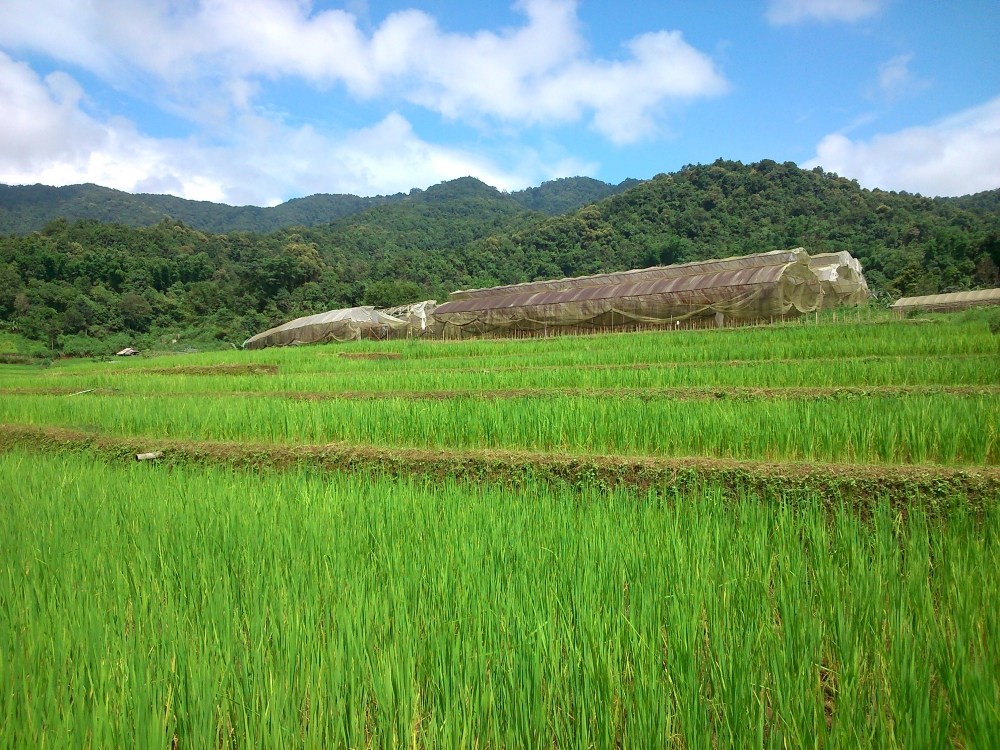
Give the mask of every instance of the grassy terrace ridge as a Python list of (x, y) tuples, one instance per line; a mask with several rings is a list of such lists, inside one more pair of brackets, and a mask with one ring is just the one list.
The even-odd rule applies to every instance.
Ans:
[(770, 462), (713, 458), (667, 458), (596, 455), (574, 456), (545, 452), (486, 450), (428, 450), (342, 444), (310, 445), (283, 445), (241, 442), (170, 440), (160, 438), (109, 436), (87, 431), (0, 423), (0, 452), (30, 451), (89, 455), (110, 462), (131, 462), (138, 453), (160, 452), (163, 463), (229, 467), (254, 472), (284, 471), (295, 469), (439, 481), (490, 482), (516, 490), (526, 484), (578, 489), (604, 489), (621, 488), (670, 496), (700, 492), (706, 485), (732, 499), (751, 494), (766, 500), (792, 501), (821, 498), (831, 508), (843, 503), (864, 512), (884, 504), (904, 514), (917, 510), (939, 513), (959, 505), (977, 514), (996, 505), (1000, 497), (1000, 467), (966, 467), (835, 464), (808, 462)]
[(172, 374), (150, 373), (119, 367), (114, 363), (92, 363), (86, 368), (57, 366), (46, 370), (14, 368), (0, 372), (0, 388), (107, 388), (129, 393), (188, 392), (249, 390), (346, 392), (360, 389), (390, 393), (444, 390), (514, 390), (528, 388), (614, 388), (725, 387), (866, 387), (884, 385), (989, 385), (997, 383), (995, 352), (969, 355), (946, 355), (902, 357), (849, 357), (827, 360), (802, 359), (773, 362), (684, 363), (606, 367), (559, 366), (491, 369), (479, 367), (445, 370), (428, 368), (394, 369), (360, 364), (347, 371), (300, 372), (294, 365), (280, 366), (276, 374), (245, 372), (234, 376), (229, 369), (192, 374), (187, 369)]
[[(168, 397), (195, 396), (207, 398), (283, 398), (309, 401), (342, 399), (349, 400), (402, 399), (418, 400), (535, 398), (542, 399), (560, 396), (583, 396), (599, 398), (629, 398), (645, 400), (702, 400), (725, 399), (748, 400), (771, 399), (812, 399), (825, 400), (854, 399), (870, 396), (917, 395), (944, 394), (966, 396), (1000, 395), (1000, 386), (990, 385), (876, 385), (865, 387), (828, 386), (824, 387), (772, 387), (706, 386), (647, 388), (530, 388), (499, 390), (469, 389), (465, 390), (327, 391), (232, 390), (148, 391), (150, 395)], [(0, 396), (33, 395), (123, 395), (122, 388), (97, 388), (80, 390), (63, 386), (59, 387), (28, 387), (0, 389)]]
[(82, 431), (111, 438), (167, 438), (175, 441), (314, 446), (335, 443), (365, 449), (526, 452), (577, 457), (702, 458), (763, 462), (986, 467), (1000, 465), (1000, 339), (990, 331), (988, 310), (957, 316), (937, 316), (920, 325), (894, 320), (782, 325), (732, 330), (683, 331), (469, 342), (397, 341), (248, 352), (212, 353), (141, 361), (79, 362), (28, 372), (21, 367), (0, 375), (0, 422)]

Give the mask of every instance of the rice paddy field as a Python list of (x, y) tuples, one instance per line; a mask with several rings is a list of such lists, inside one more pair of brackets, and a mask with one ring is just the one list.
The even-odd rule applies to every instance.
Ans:
[(593, 748), (995, 747), (1000, 723), (1000, 337), (991, 331), (987, 312), (893, 319), (517, 340), (381, 342), (0, 368), (0, 747), (327, 748)]

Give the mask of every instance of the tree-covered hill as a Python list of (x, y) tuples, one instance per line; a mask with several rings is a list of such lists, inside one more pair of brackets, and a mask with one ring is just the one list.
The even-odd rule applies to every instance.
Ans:
[(719, 160), (709, 165), (689, 166), (674, 174), (661, 174), (622, 193), (574, 212), (511, 234), (491, 238), (467, 249), (468, 257), (497, 256), (522, 272), (519, 280), (624, 269), (803, 246), (813, 253), (848, 250), (862, 261), (871, 287), (887, 295), (933, 293), (1000, 284), (1000, 211), (985, 198), (973, 196), (968, 211), (961, 200), (929, 199), (910, 194), (861, 189), (856, 182), (819, 169), (803, 170), (792, 164), (767, 161), (751, 164)]
[(325, 263), (337, 271), (337, 297), (352, 303), (362, 302), (387, 306), (416, 297), (444, 299), (449, 291), (462, 286), (492, 282), (496, 277), (490, 274), (491, 262), (467, 264), (461, 260), (464, 249), (491, 236), (525, 230), (545, 218), (542, 214), (527, 210), (512, 197), (504, 194), (474, 178), (469, 177), (443, 183), (423, 191), (414, 191), (403, 201), (373, 208), (325, 226), (290, 230), (284, 232), (317, 247)]
[[(272, 232), (287, 228), (320, 226), (361, 212), (373, 207), (398, 203), (422, 191), (444, 200), (450, 193), (448, 188), (423, 190), (415, 189), (408, 194), (367, 197), (345, 194), (317, 194), (291, 200), (273, 207), (233, 206), (205, 201), (188, 200), (168, 195), (148, 194), (132, 194), (91, 184), (59, 187), (41, 185), (19, 186), (0, 185), (0, 234), (25, 234), (43, 229), (46, 224), (56, 219), (77, 220), (87, 219), (136, 227), (151, 226), (166, 219), (181, 222), (190, 227), (208, 232), (225, 233), (237, 231)], [(566, 213), (637, 184), (637, 180), (627, 180), (616, 186), (585, 177), (574, 177), (546, 182), (540, 186), (510, 193), (509, 197), (523, 208), (551, 215)], [(442, 185), (458, 184), (473, 178), (462, 178)]]
[(862, 259), (870, 286), (884, 298), (1000, 285), (1000, 214), (995, 205), (996, 192), (948, 200), (859, 188), (857, 183), (817, 169), (808, 171), (769, 160), (749, 165), (722, 160), (659, 176), (565, 215), (553, 217), (525, 208), (519, 196), (503, 193), (470, 177), (416, 191), (320, 225), (268, 232), (207, 233), (172, 219), (139, 228), (97, 221), (52, 220), (40, 233), (0, 236), (0, 326), (69, 353), (92, 352), (154, 336), (170, 339), (209, 336), (236, 343), (253, 333), (295, 316), (356, 304), (388, 305), (428, 298), (442, 299), (452, 290), (803, 246), (813, 253), (845, 249)]
[(953, 205), (954, 206), (983, 214), (997, 213), (1000, 209), (1000, 188), (959, 197), (937, 198), (935, 200)]
[(526, 208), (553, 216), (569, 213), (591, 203), (596, 202), (640, 184), (640, 180), (628, 179), (616, 185), (606, 183), (587, 177), (572, 177), (548, 181), (537, 187), (511, 193), (511, 197)]
[(93, 220), (136, 227), (151, 226), (165, 219), (179, 221), (199, 230), (221, 233), (236, 231), (269, 232), (292, 226), (309, 226), (331, 222), (373, 206), (403, 200), (404, 194), (366, 198), (350, 195), (319, 194), (292, 200), (273, 207), (232, 206), (204, 201), (187, 200), (168, 195), (132, 194), (91, 184), (51, 187), (42, 185), (20, 186), (0, 185), (0, 233), (25, 234), (40, 230), (49, 222), (57, 219), (76, 220)]

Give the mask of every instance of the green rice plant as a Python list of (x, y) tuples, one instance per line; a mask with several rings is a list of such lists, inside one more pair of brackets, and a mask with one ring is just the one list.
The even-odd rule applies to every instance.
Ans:
[(864, 521), (848, 508), (825, 510), (822, 502), (766, 503), (752, 497), (726, 498), (711, 486), (688, 495), (527, 487), (517, 494), (506, 488), (303, 472), (255, 473), (144, 464), (112, 465), (75, 455), (0, 454), (0, 494), (5, 521), (0, 532), (0, 747), (400, 747), (787, 747), (988, 746), (999, 731), (997, 577), (982, 574), (1000, 564), (1000, 517), (994, 504), (983, 515), (897, 516), (881, 505)]
[[(629, 333), (519, 340), (354, 342), (350, 344), (241, 352), (219, 352), (134, 361), (64, 362), (42, 371), (0, 366), (0, 389), (58, 389), (66, 393), (97, 388), (130, 393), (248, 391), (336, 392), (490, 391), (538, 388), (599, 388), (864, 386), (933, 384), (995, 385), (1000, 383), (1000, 345), (981, 320), (953, 317), (927, 326), (896, 321), (874, 324), (790, 325), (732, 330)], [(279, 374), (209, 374), (212, 368), (234, 366), (276, 366)], [(346, 359), (341, 354), (368, 354), (389, 353), (397, 359)], [(203, 368), (198, 374), (185, 373), (190, 367)]]
[(813, 399), (793, 399), (688, 401), (577, 396), (544, 398), (415, 400), (405, 399), (300, 401), (236, 396), (225, 398), (86, 395), (78, 397), (18, 395), (0, 401), (0, 422), (60, 426), (117, 435), (289, 444), (340, 443), (416, 449), (500, 449), (569, 454), (604, 454), (634, 456), (689, 456), (782, 461), (818, 461), (842, 463), (997, 465), (1000, 455), (996, 432), (1000, 419), (1000, 395), (910, 394), (826, 402)]
[(998, 358), (988, 354), (954, 357), (847, 358), (835, 361), (729, 362), (687, 363), (613, 367), (511, 367), (509, 363), (495, 362), (492, 369), (438, 370), (428, 367), (394, 371), (372, 368), (351, 372), (262, 375), (150, 375), (145, 373), (108, 371), (49, 377), (41, 371), (0, 377), (0, 390), (48, 392), (54, 389), (67, 394), (98, 388), (130, 394), (173, 394), (252, 393), (307, 394), (368, 393), (391, 395), (430, 392), (442, 394), (491, 393), (537, 389), (651, 389), (696, 387), (719, 389), (755, 387), (772, 388), (918, 386), (929, 385), (994, 386), (1000, 384)]

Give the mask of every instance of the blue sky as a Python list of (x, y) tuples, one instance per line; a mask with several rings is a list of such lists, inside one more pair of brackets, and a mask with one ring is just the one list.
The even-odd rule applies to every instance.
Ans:
[(794, 161), (856, 179), (864, 186), (936, 195), (959, 195), (1000, 187), (1000, 4), (994, 0), (770, 0), (735, 2), (521, 0), (489, 3), (448, 0), (1, 0), (0, 16), (0, 182), (12, 184), (92, 182), (132, 192), (159, 192), (235, 204), (267, 205), (318, 192), (368, 195), (393, 193), (471, 174), (501, 189), (516, 190), (562, 176), (585, 175), (613, 183), (717, 159)]

